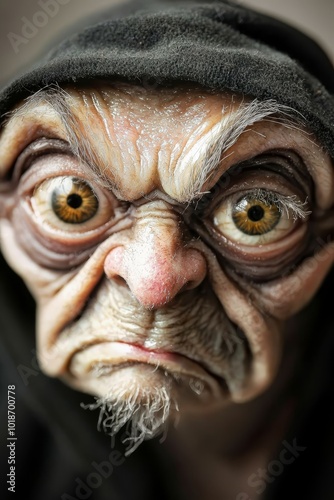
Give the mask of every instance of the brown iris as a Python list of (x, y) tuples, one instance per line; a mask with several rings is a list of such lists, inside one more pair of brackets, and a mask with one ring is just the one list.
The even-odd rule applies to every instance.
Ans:
[(235, 225), (239, 230), (248, 235), (262, 235), (272, 230), (278, 223), (281, 217), (281, 213), (277, 205), (271, 203), (260, 199), (249, 197), (244, 197), (236, 203), (232, 211), (232, 217)]
[(98, 207), (98, 201), (94, 192), (87, 182), (74, 177), (72, 178), (68, 178), (52, 191), (51, 202), (52, 208), (57, 217), (64, 222), (72, 224), (78, 224), (83, 223), (92, 218), (97, 213)]

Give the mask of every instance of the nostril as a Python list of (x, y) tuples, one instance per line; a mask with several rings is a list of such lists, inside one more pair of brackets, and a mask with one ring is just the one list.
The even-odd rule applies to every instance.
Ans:
[(195, 282), (193, 280), (189, 280), (181, 287), (180, 292), (191, 289), (195, 287)]
[(126, 280), (119, 275), (113, 275), (111, 279), (117, 284), (121, 286), (128, 286)]
[(189, 290), (196, 288), (199, 284), (199, 282), (195, 280), (189, 280), (184, 283), (184, 285), (180, 288), (179, 293), (180, 293), (184, 291)]
[(116, 283), (122, 285), (127, 284), (123, 277), (124, 274), (123, 261), (124, 250), (123, 247), (116, 247), (111, 250), (107, 256), (104, 263), (104, 270), (107, 277)]

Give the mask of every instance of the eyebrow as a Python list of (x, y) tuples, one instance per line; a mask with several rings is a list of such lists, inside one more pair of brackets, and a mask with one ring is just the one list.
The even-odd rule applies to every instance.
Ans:
[(187, 202), (195, 200), (203, 195), (202, 188), (221, 168), (222, 161), (234, 152), (224, 155), (238, 140), (243, 133), (250, 129), (250, 127), (256, 123), (264, 120), (282, 124), (288, 128), (302, 130), (303, 122), (302, 117), (297, 114), (293, 109), (278, 103), (274, 100), (268, 100), (260, 101), (256, 98), (248, 102), (241, 102), (236, 110), (229, 110), (226, 114), (222, 113), (222, 119), (212, 129), (209, 140), (204, 144), (199, 163), (198, 172), (195, 176), (194, 181), (190, 187), (189, 192), (183, 194)]
[[(175, 168), (175, 172), (179, 169), (181, 174), (187, 161), (193, 164), (192, 178), (179, 195), (183, 203), (188, 203), (199, 198), (203, 195), (202, 188), (219, 170), (222, 162), (228, 156), (223, 154), (236, 143), (240, 136), (256, 123), (264, 120), (282, 124), (289, 128), (302, 130), (304, 123), (304, 118), (292, 108), (281, 104), (272, 99), (261, 101), (257, 99), (247, 100), (243, 99), (236, 108), (226, 107), (222, 109), (222, 118), (197, 145), (197, 150), (193, 148), (186, 157), (179, 161)], [(78, 121), (69, 102), (72, 97), (65, 90), (55, 85), (37, 92), (28, 98), (24, 105), (9, 114), (9, 122), (25, 114), (41, 104), (49, 104), (59, 117), (66, 130), (68, 141), (73, 154), (79, 158), (88, 169), (89, 174), (93, 176), (94, 180), (105, 187), (117, 188), (103, 172), (99, 163), (96, 152), (92, 146), (90, 139), (79, 132)]]

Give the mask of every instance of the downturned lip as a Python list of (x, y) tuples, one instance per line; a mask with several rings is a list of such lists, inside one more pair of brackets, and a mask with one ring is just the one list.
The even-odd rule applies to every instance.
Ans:
[[(129, 363), (142, 363), (149, 364), (155, 367), (161, 368), (181, 376), (201, 380), (209, 389), (213, 396), (217, 397), (221, 396), (224, 391), (217, 379), (199, 364), (183, 355), (171, 352), (164, 352), (149, 350), (140, 346), (121, 342), (102, 342), (88, 347), (74, 355), (69, 366), (69, 370), (72, 375), (77, 378), (86, 378), (90, 379), (107, 374)], [(99, 371), (103, 375), (98, 375)]]

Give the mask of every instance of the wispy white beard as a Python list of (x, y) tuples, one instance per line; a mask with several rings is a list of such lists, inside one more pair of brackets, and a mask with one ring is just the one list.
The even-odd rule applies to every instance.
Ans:
[(177, 403), (171, 395), (172, 381), (166, 377), (166, 382), (163, 386), (159, 384), (155, 387), (142, 388), (135, 383), (123, 389), (118, 390), (117, 394), (114, 393), (101, 398), (96, 398), (96, 402), (90, 405), (82, 405), (82, 407), (92, 410), (99, 409), (98, 429), (103, 430), (112, 437), (116, 435), (122, 427), (126, 426), (126, 437), (122, 442), (127, 445), (125, 456), (131, 454), (143, 441), (166, 433), (171, 410), (178, 411)]

